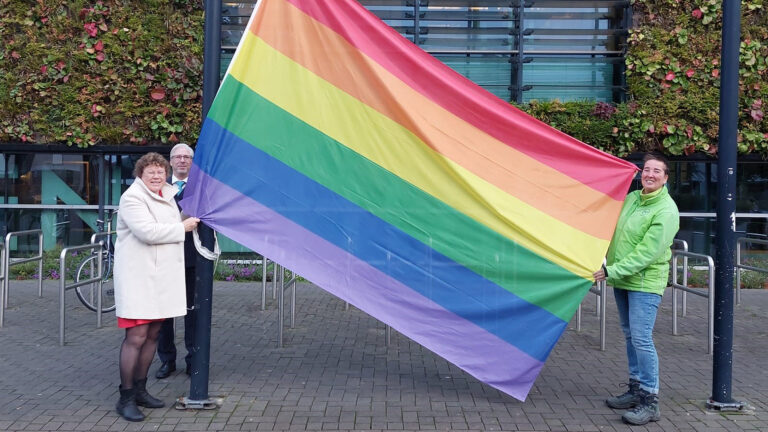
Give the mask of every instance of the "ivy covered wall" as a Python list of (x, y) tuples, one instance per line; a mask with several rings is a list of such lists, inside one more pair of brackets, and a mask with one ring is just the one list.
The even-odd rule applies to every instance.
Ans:
[[(618, 155), (651, 150), (658, 150), (671, 155), (687, 155), (697, 152), (713, 155), (717, 154), (722, 0), (633, 0), (634, 24), (630, 34), (626, 66), (627, 70), (628, 102), (617, 106), (603, 103), (581, 102), (560, 103), (556, 101), (532, 103), (522, 108), (538, 118), (596, 147)], [(738, 148), (741, 154), (753, 153), (768, 157), (768, 121), (764, 117), (764, 103), (768, 101), (768, 12), (762, 0), (743, 0), (742, 5), (742, 39), (740, 51), (740, 106)]]
[[(195, 142), (200, 127), (203, 25), (202, 2), (191, 0), (116, 0), (88, 1), (36, 0), (0, 0), (0, 142), (66, 143), (70, 145), (172, 143), (178, 141)], [(634, 28), (630, 34), (627, 61), (628, 103), (616, 105), (590, 102), (534, 102), (520, 108), (593, 146), (620, 156), (636, 151), (659, 150), (672, 155), (699, 153), (717, 154), (721, 21), (721, 0), (633, 0)], [(739, 152), (768, 156), (768, 121), (764, 117), (763, 103), (768, 101), (768, 6), (761, 0), (743, 0), (742, 7), (741, 82)]]
[(97, 144), (138, 144), (195, 141), (200, 127), (202, 75), (203, 20), (202, 2), (190, 0), (105, 0), (101, 1), (25, 0), (0, 0), (0, 142), (64, 143), (74, 146), (85, 147)]

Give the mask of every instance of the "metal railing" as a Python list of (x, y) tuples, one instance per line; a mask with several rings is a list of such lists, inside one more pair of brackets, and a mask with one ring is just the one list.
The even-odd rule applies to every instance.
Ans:
[(4, 244), (0, 246), (0, 327), (2, 327), (4, 304), (5, 281), (6, 277), (5, 262), (4, 258), (5, 248)]
[(765, 273), (768, 273), (768, 269), (746, 265), (741, 261), (742, 257), (742, 245), (751, 244), (755, 244), (768, 245), (768, 240), (763, 240), (745, 237), (741, 237), (737, 239), (735, 271), (736, 269), (736, 287), (735, 291), (736, 299), (736, 304), (741, 304), (741, 269)]
[[(278, 331), (277, 348), (283, 348), (283, 333), (285, 317), (284, 308), (284, 293), (287, 285), (291, 286), (290, 322), (290, 327), (292, 330), (295, 326), (296, 290), (297, 275), (293, 272), (276, 263), (275, 264), (275, 276), (273, 280), (276, 284), (278, 277), (280, 281), (280, 287), (278, 290)], [(287, 271), (292, 275), (288, 282), (285, 281), (285, 272)]]
[[(38, 295), (42, 298), (43, 264), (43, 233), (41, 229), (31, 230), (13, 232), (9, 232), (5, 238), (3, 258), (3, 285), (2, 294), (0, 297), (0, 329), (4, 324), (4, 310), (8, 307), (10, 278), (10, 267), (16, 265), (34, 261), (38, 261)], [(38, 255), (33, 257), (25, 258), (11, 259), (10, 255), (11, 239), (15, 237), (27, 236), (28, 235), (38, 235)]]
[[(60, 255), (60, 288), (59, 292), (60, 314), (59, 325), (60, 323), (59, 340), (60, 347), (65, 344), (65, 293), (67, 290), (94, 283), (101, 283), (102, 277), (103, 259), (104, 255), (100, 252), (104, 246), (102, 240), (97, 244), (88, 244), (79, 246), (64, 248)], [(90, 250), (97, 254), (97, 271), (95, 277), (81, 281), (67, 284), (66, 263), (67, 255), (71, 252), (83, 250)], [(102, 290), (98, 288), (97, 293), (96, 316), (97, 316), (96, 323), (97, 328), (101, 328), (102, 324)]]
[[(684, 240), (680, 239), (674, 239), (673, 241), (672, 250), (680, 250), (685, 252), (689, 251), (688, 243)], [(687, 316), (687, 295), (686, 291), (682, 291), (682, 315), (683, 317)], [(683, 272), (682, 285), (687, 286), (688, 280), (688, 272), (687, 270)], [(683, 266), (686, 270), (688, 267), (688, 257), (684, 255), (683, 260)], [(673, 290), (672, 295), (675, 296), (677, 291)], [(674, 265), (671, 258), (670, 260), (670, 266)]]
[[(699, 296), (708, 298), (708, 354), (713, 353), (714, 327), (714, 269), (714, 261), (711, 256), (678, 250), (672, 251), (672, 282), (671, 286), (673, 295), (672, 299), (673, 317), (672, 323), (673, 329), (673, 335), (678, 335), (677, 324), (677, 314), (678, 304), (676, 290), (681, 290)], [(706, 293), (702, 293), (700, 288), (696, 289), (687, 286), (687, 279), (685, 285), (678, 283), (678, 258), (692, 258), (698, 260), (703, 260), (707, 262), (709, 274), (708, 281), (708, 287)], [(682, 268), (686, 276), (688, 271), (687, 260)]]
[[(597, 283), (591, 287), (590, 286), (589, 292), (595, 294), (597, 299), (596, 308), (596, 314), (599, 318), (600, 336), (600, 350), (605, 352), (606, 346), (606, 306), (607, 284), (605, 280)], [(581, 332), (581, 323), (582, 307), (580, 302), (577, 309), (577, 332)]]

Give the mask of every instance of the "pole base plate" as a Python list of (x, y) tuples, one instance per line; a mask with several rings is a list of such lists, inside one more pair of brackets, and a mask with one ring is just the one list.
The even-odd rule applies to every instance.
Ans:
[(716, 411), (721, 412), (738, 412), (746, 410), (746, 403), (738, 401), (724, 402), (717, 402), (712, 399), (708, 399), (705, 405), (708, 410)]
[(180, 410), (211, 410), (218, 409), (223, 403), (223, 398), (210, 398), (203, 400), (192, 400), (183, 396), (178, 398), (175, 403), (175, 409)]

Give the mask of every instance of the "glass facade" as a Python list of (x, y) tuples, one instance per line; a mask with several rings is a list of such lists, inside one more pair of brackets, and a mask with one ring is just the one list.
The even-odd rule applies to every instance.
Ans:
[[(170, 148), (136, 148), (132, 154), (108, 153), (84, 153), (3, 152), (0, 162), (0, 190), (2, 194), (0, 201), (0, 233), (3, 239), (8, 232), (43, 229), (44, 249), (49, 250), (57, 246), (73, 246), (89, 243), (91, 235), (99, 230), (98, 218), (100, 205), (100, 194), (103, 194), (103, 209), (116, 209), (121, 195), (134, 180), (133, 173), (134, 163), (147, 151), (162, 151), (167, 158)], [(36, 237), (20, 237), (12, 239), (11, 249), (18, 253), (37, 252)], [(223, 236), (218, 236), (222, 250), (229, 252), (239, 252), (248, 250)], [(104, 166), (104, 179), (100, 179), (99, 166)]]
[[(358, 0), (361, 4), (406, 38), (472, 81), (504, 100), (520, 102), (555, 99), (563, 101), (586, 99), (609, 102), (623, 100), (624, 57), (630, 19), (630, 2), (613, 0), (585, 0), (575, 1), (553, 0), (503, 1), (479, 0)], [(222, 11), (222, 76), (243, 33), (255, 1), (225, 2)]]
[[(146, 150), (139, 148), (137, 154), (114, 154), (5, 152), (0, 162), (0, 189), (4, 197), (0, 200), (0, 234), (4, 237), (8, 232), (42, 228), (44, 232), (45, 248), (50, 249), (56, 246), (71, 246), (87, 243), (97, 226), (100, 192), (105, 192), (104, 208), (116, 208), (121, 194), (133, 181), (132, 171), (135, 162)], [(671, 161), (669, 189), (681, 212), (681, 227), (678, 237), (688, 242), (691, 252), (714, 254), (715, 212), (717, 197), (717, 163), (712, 161)], [(737, 166), (737, 235), (768, 239), (768, 164), (761, 161), (740, 161)], [(33, 238), (15, 238), (12, 250), (33, 251), (37, 248)], [(231, 252), (248, 250), (220, 235), (222, 250)], [(97, 173), (102, 162), (105, 172), (103, 184)], [(639, 173), (632, 185), (633, 190), (640, 187)]]

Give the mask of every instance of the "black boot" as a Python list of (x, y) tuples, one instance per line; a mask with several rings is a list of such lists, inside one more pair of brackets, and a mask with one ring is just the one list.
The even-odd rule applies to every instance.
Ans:
[(147, 380), (145, 377), (144, 379), (135, 381), (134, 384), (136, 405), (149, 408), (161, 408), (165, 406), (163, 401), (149, 394), (146, 389), (146, 384)]
[(144, 421), (145, 417), (138, 408), (136, 404), (135, 388), (123, 389), (121, 385), (119, 388), (120, 398), (116, 406), (116, 412), (126, 420), (134, 422)]
[(622, 419), (624, 422), (632, 425), (644, 425), (650, 422), (654, 422), (660, 420), (660, 411), (658, 403), (658, 395), (649, 393), (641, 389), (639, 391), (642, 400), (634, 409), (623, 414)]
[(607, 406), (614, 409), (628, 409), (636, 406), (643, 401), (639, 393), (640, 389), (639, 382), (633, 379), (630, 379), (628, 385), (628, 390), (623, 394), (619, 396), (611, 397), (605, 400)]

